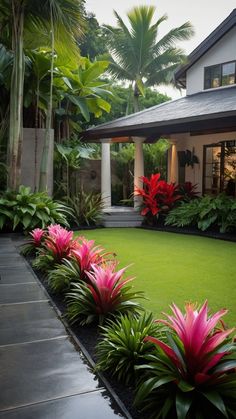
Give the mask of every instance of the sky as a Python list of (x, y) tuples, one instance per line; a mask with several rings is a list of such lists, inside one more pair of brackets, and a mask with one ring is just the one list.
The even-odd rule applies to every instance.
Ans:
[[(221, 1), (213, 0), (152, 0), (86, 0), (86, 8), (88, 12), (93, 12), (100, 24), (105, 24), (116, 25), (116, 20), (112, 10), (116, 10), (121, 17), (125, 20), (126, 14), (132, 7), (140, 5), (154, 5), (156, 8), (156, 19), (164, 14), (168, 14), (168, 20), (160, 25), (160, 30), (159, 35), (162, 37), (171, 29), (180, 25), (189, 20), (194, 27), (195, 34), (190, 40), (177, 44), (183, 48), (187, 54), (188, 54), (204, 40), (230, 13), (236, 6), (236, 0), (225, 0)], [(164, 86), (158, 89), (158, 90), (171, 96), (172, 98), (176, 98), (180, 96), (178, 90)], [(183, 90), (182, 95), (186, 94)]]

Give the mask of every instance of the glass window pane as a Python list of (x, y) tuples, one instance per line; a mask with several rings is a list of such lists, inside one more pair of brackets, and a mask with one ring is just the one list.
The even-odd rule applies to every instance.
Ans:
[(206, 149), (206, 163), (212, 163), (213, 158), (212, 149), (213, 148), (209, 147), (207, 148)]
[(227, 85), (234, 84), (235, 82), (235, 62), (231, 63), (223, 64), (222, 69), (222, 85)]
[(205, 69), (205, 76), (204, 85), (205, 89), (211, 88), (211, 71), (210, 67), (206, 68)]
[(212, 67), (211, 74), (211, 87), (214, 88), (219, 87), (220, 85), (221, 71), (220, 66), (221, 65)]

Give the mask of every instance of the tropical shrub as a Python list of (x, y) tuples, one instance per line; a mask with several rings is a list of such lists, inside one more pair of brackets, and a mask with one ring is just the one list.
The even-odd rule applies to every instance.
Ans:
[(188, 181), (184, 183), (179, 185), (178, 186), (178, 191), (179, 195), (181, 195), (183, 200), (188, 202), (189, 201), (193, 199), (198, 197), (199, 193), (196, 191), (197, 187), (197, 184), (191, 184), (193, 183)]
[(203, 231), (208, 229), (213, 226), (219, 228), (220, 232), (224, 233), (228, 231), (235, 230), (236, 226), (236, 201), (232, 198), (222, 194), (215, 197), (207, 196), (184, 203), (170, 211), (166, 218), (165, 223), (167, 225), (173, 225), (178, 227), (182, 227), (188, 225), (192, 225)]
[(134, 313), (142, 309), (141, 305), (134, 299), (144, 296), (142, 292), (138, 292), (132, 291), (132, 286), (126, 285), (135, 278), (128, 277), (124, 280), (123, 275), (127, 268), (125, 268), (115, 271), (117, 264), (113, 262), (104, 266), (100, 266), (92, 265), (92, 271), (86, 273), (89, 283), (75, 283), (71, 285), (71, 290), (67, 295), (68, 308), (67, 313), (68, 318), (71, 323), (78, 322), (81, 324), (87, 324), (97, 320), (101, 323), (103, 323), (104, 318), (112, 314), (125, 313), (129, 312)]
[(97, 355), (97, 369), (103, 371), (108, 371), (120, 381), (128, 385), (135, 382), (137, 372), (134, 367), (141, 364), (143, 356), (153, 351), (154, 347), (153, 342), (143, 340), (149, 335), (159, 337), (161, 336), (160, 327), (155, 323), (151, 314), (144, 313), (143, 315), (136, 316), (126, 315), (122, 315), (115, 319), (109, 319), (105, 325), (100, 327), (101, 329), (101, 339), (97, 345), (96, 349)]
[(199, 204), (198, 200), (192, 200), (189, 202), (182, 202), (175, 208), (170, 211), (167, 215), (165, 221), (165, 225), (172, 225), (177, 227), (192, 226), (197, 226), (198, 221), (199, 217)]
[(147, 216), (150, 212), (152, 216), (156, 216), (160, 212), (166, 212), (170, 210), (174, 205), (181, 197), (178, 192), (178, 187), (172, 183), (168, 184), (165, 180), (160, 180), (160, 173), (153, 174), (148, 178), (143, 176), (141, 179), (145, 187), (135, 189), (135, 195), (143, 197), (143, 208), (140, 215)]
[(45, 193), (32, 193), (29, 187), (21, 186), (20, 185), (19, 192), (15, 192), (9, 190), (3, 193), (0, 198), (0, 229), (6, 228), (14, 231), (17, 228), (23, 230), (30, 230), (38, 227), (43, 229), (48, 225), (52, 223), (59, 223), (68, 226), (67, 217), (72, 215), (72, 210), (67, 206), (61, 203), (54, 201)]
[(136, 367), (144, 373), (140, 382), (136, 396), (135, 403), (142, 406), (150, 411), (149, 418), (167, 418), (171, 419), (226, 418), (235, 418), (236, 396), (236, 358), (235, 354), (236, 344), (228, 337), (235, 329), (225, 329), (224, 325), (217, 327), (219, 321), (228, 311), (223, 309), (209, 317), (207, 300), (202, 307), (197, 309), (196, 305), (189, 303), (185, 306), (186, 311), (184, 315), (176, 305), (172, 305), (173, 316), (167, 315), (168, 320), (158, 320), (168, 326), (173, 333), (166, 333), (168, 344), (155, 337), (149, 336), (143, 340), (156, 344), (156, 352), (145, 356), (146, 364)]
[(102, 217), (102, 212), (104, 204), (102, 198), (101, 194), (92, 192), (86, 193), (81, 189), (80, 193), (73, 197), (69, 198), (68, 202), (73, 210), (75, 222), (76, 222), (78, 226), (82, 225), (82, 226), (86, 225), (90, 226), (97, 225), (101, 221)]

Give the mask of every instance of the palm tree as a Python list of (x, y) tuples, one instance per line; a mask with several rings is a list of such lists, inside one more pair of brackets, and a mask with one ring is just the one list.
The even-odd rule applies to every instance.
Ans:
[[(61, 39), (64, 38), (64, 44), (72, 43), (73, 37), (80, 31), (81, 11), (83, 0), (0, 0), (0, 33), (7, 24), (11, 32), (12, 44), (12, 49), (14, 53), (11, 83), (10, 106), (10, 121), (8, 151), (8, 165), (10, 169), (8, 182), (8, 186), (14, 189), (18, 188), (20, 180), (22, 143), (22, 129), (23, 125), (22, 121), (23, 99), (24, 73), (24, 38), (27, 31), (31, 33), (37, 31), (37, 35), (40, 39), (39, 33), (50, 33)], [(51, 29), (53, 24), (53, 32)]]
[(110, 61), (109, 72), (117, 79), (130, 82), (133, 90), (134, 108), (135, 113), (139, 110), (139, 106), (138, 99), (140, 95), (144, 95), (144, 88), (162, 84), (168, 84), (173, 83), (173, 73), (177, 66), (181, 64), (186, 59), (183, 50), (176, 47), (176, 42), (189, 39), (193, 34), (193, 27), (189, 21), (180, 26), (172, 29), (161, 39), (157, 41), (158, 30), (161, 23), (167, 20), (167, 15), (161, 16), (153, 25), (152, 22), (156, 8), (153, 6), (141, 6), (135, 7), (128, 13), (129, 27), (127, 27), (117, 12), (114, 12), (117, 19), (117, 27), (105, 26), (105, 31), (110, 54)]

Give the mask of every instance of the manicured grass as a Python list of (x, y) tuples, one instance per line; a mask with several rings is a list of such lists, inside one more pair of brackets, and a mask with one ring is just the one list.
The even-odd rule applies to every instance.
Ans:
[(148, 300), (143, 301), (144, 306), (160, 317), (162, 311), (169, 311), (169, 303), (174, 302), (182, 307), (186, 301), (202, 303), (208, 298), (210, 308), (214, 311), (224, 308), (229, 308), (229, 313), (225, 319), (229, 325), (236, 325), (236, 243), (229, 242), (201, 237), (137, 229), (107, 229), (102, 229), (86, 231), (79, 231), (79, 234), (91, 239), (95, 239), (96, 243), (101, 245), (109, 251), (115, 251), (121, 267), (134, 263), (128, 270), (128, 274), (137, 276), (134, 282), (136, 289), (145, 291)]

